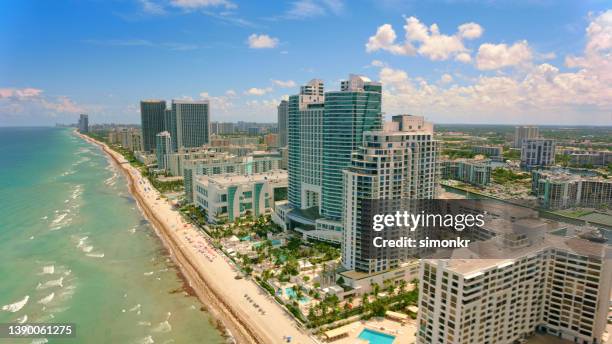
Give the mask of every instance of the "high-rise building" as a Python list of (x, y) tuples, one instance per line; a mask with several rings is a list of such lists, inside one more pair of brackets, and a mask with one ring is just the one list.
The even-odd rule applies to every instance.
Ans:
[(162, 100), (145, 100), (140, 102), (141, 119), (142, 133), (143, 151), (149, 153), (155, 151), (156, 145), (156, 135), (165, 130), (165, 118), (166, 102)]
[(209, 143), (210, 139), (209, 129), (210, 127), (209, 104), (208, 100), (195, 101), (179, 100), (172, 100), (172, 111), (176, 121), (176, 141), (177, 145), (175, 149), (184, 148), (199, 147)]
[[(577, 238), (568, 238), (552, 235), (538, 241), (526, 240), (524, 234), (515, 236), (504, 235), (503, 241), (517, 247), (500, 258), (499, 239), (479, 243), (479, 252), (496, 252), (498, 258), (493, 259), (475, 255), (465, 259), (426, 259), (422, 261), (419, 280), (419, 309), (417, 321), (417, 343), (423, 344), (436, 343), (498, 343), (503, 344), (520, 343), (536, 333), (545, 333), (562, 340), (574, 343), (602, 343), (602, 337), (606, 324), (612, 278), (612, 262), (609, 248), (604, 245)], [(506, 228), (516, 227), (518, 223), (507, 223)], [(536, 230), (529, 226), (526, 233)]]
[(323, 128), (324, 104), (325, 97), (323, 93), (324, 87), (322, 80), (313, 79), (306, 85), (301, 87), (300, 95), (289, 96), (288, 107), (288, 160), (289, 182), (288, 199), (291, 206), (297, 209), (305, 209), (317, 207), (316, 212), (319, 213), (321, 202), (322, 184)]
[(283, 147), (287, 146), (288, 138), (287, 140), (288, 120), (288, 100), (282, 100), (277, 108), (277, 113), (278, 133), (279, 137), (278, 142), (278, 147)]
[[(362, 253), (361, 232), (365, 225), (366, 217), (363, 207), (363, 200), (393, 200), (412, 199), (419, 200), (435, 198), (438, 164), (439, 143), (433, 137), (433, 126), (420, 116), (402, 115), (393, 117), (393, 121), (385, 124), (383, 130), (364, 131), (362, 142), (356, 151), (352, 153), (351, 166), (343, 170), (344, 176), (343, 201), (344, 209), (343, 222), (342, 263), (345, 268), (371, 274), (398, 267), (405, 260), (400, 256), (381, 259), (373, 259)], [(405, 125), (408, 123), (420, 123), (423, 125)]]
[(172, 141), (170, 133), (166, 131), (156, 134), (156, 153), (158, 165), (158, 169), (162, 170), (166, 170), (169, 164), (167, 159), (172, 152)]
[(288, 97), (288, 168), (289, 180), (288, 203), (278, 208), (276, 220), (279, 225), (301, 232), (305, 237), (337, 243), (341, 243), (343, 200), (342, 170), (350, 165), (351, 153), (361, 144), (363, 131), (381, 129), (382, 114), (381, 109), (381, 84), (358, 75), (350, 75), (349, 80), (341, 82), (341, 91), (325, 92), (323, 82), (317, 79), (312, 80), (300, 88), (300, 94)]
[(515, 126), (514, 143), (514, 148), (521, 148), (523, 140), (528, 139), (535, 139), (539, 137), (539, 128), (536, 126)]
[(164, 131), (166, 131), (170, 134), (172, 141), (172, 145), (171, 147), (173, 151), (178, 151), (177, 133), (177, 129), (176, 112), (171, 109), (166, 109), (164, 112)]
[(86, 114), (80, 114), (78, 122), (78, 126), (79, 130), (81, 133), (85, 133), (89, 132), (88, 119), (88, 115)]
[(323, 162), (321, 215), (326, 218), (339, 222), (342, 218), (343, 194), (343, 175), (342, 170), (351, 164), (351, 153), (362, 145), (363, 132), (380, 129), (382, 124), (381, 98), (382, 88), (380, 83), (372, 81), (365, 77), (356, 75), (350, 75), (348, 80), (342, 82), (340, 91), (329, 92), (325, 93), (325, 112), (323, 118)]
[(548, 166), (555, 164), (555, 140), (551, 139), (535, 138), (537, 139), (526, 139), (522, 140), (521, 155), (521, 166), (527, 169), (531, 169), (535, 167)]

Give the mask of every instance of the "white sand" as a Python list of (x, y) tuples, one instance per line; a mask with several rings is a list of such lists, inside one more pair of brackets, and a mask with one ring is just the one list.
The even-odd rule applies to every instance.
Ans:
[[(253, 281), (247, 279), (235, 280), (236, 268), (229, 259), (209, 245), (203, 233), (184, 221), (179, 212), (175, 211), (167, 200), (159, 199), (160, 194), (143, 178), (138, 170), (130, 165), (120, 154), (109, 149), (106, 145), (81, 135), (87, 141), (98, 144), (118, 162), (133, 184), (130, 190), (138, 202), (145, 215), (155, 227), (174, 259), (202, 302), (206, 305), (214, 316), (222, 320), (234, 336), (238, 343), (286, 343), (284, 336), (292, 336), (292, 343), (317, 343), (318, 341), (298, 327), (296, 321), (268, 294), (256, 285)], [(246, 293), (254, 302), (247, 301)], [(260, 312), (259, 308), (265, 310), (265, 316)], [(254, 303), (258, 304), (260, 308), (254, 307)]]

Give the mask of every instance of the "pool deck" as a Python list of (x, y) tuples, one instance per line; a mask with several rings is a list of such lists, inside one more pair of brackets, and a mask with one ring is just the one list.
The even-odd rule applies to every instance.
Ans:
[[(415, 332), (416, 334), (416, 321), (411, 319), (407, 323), (403, 325), (397, 322), (388, 319), (378, 318), (374, 318), (367, 321), (357, 321), (348, 325), (351, 329), (348, 336), (337, 340), (331, 341), (328, 343), (339, 344), (368, 344), (365, 340), (358, 338), (359, 334), (366, 328), (391, 335), (396, 337), (392, 344), (411, 344), (416, 343)], [(380, 329), (384, 327), (384, 331)]]

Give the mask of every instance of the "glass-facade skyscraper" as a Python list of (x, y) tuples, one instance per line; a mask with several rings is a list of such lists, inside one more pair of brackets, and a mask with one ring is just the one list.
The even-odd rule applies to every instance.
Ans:
[(165, 119), (166, 102), (162, 100), (144, 100), (140, 102), (141, 119), (143, 151), (150, 153), (156, 150), (156, 135), (165, 130), (165, 124), (164, 117)]
[(380, 129), (382, 124), (381, 98), (382, 88), (380, 83), (371, 81), (364, 77), (351, 74), (348, 80), (342, 82), (340, 91), (325, 93), (325, 113), (323, 117), (323, 152), (322, 201), (321, 216), (336, 221), (340, 221), (342, 217), (343, 197), (342, 187), (343, 183), (342, 170), (351, 165), (351, 153), (362, 144), (363, 132)]
[(282, 100), (278, 106), (277, 109), (278, 137), (278, 147), (283, 147), (287, 146), (288, 139), (287, 135), (288, 123), (288, 101)]
[(209, 104), (208, 100), (195, 101), (177, 100), (172, 100), (172, 111), (176, 121), (176, 142), (178, 148), (189, 148), (200, 147), (210, 142), (210, 136), (209, 131), (210, 127)]

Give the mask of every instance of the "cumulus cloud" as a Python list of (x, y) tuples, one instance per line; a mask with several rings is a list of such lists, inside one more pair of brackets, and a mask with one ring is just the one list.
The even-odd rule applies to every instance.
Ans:
[(10, 122), (14, 122), (16, 119), (28, 117), (41, 119), (86, 112), (85, 108), (66, 96), (57, 96), (53, 97), (44, 95), (43, 90), (35, 88), (0, 88), (0, 120)]
[(379, 50), (384, 50), (389, 52), (395, 55), (414, 55), (416, 51), (413, 46), (408, 43), (404, 43), (403, 45), (397, 44), (395, 43), (397, 36), (394, 30), (390, 24), (385, 24), (378, 27), (376, 34), (373, 36), (371, 36), (366, 44), (366, 52), (373, 52)]
[(253, 34), (248, 37), (248, 44), (250, 48), (256, 49), (275, 48), (278, 44), (278, 39), (276, 38), (271, 37), (265, 34), (257, 35), (258, 34)]
[(210, 101), (211, 112), (216, 113), (226, 113), (230, 110), (234, 108), (235, 104), (234, 104), (232, 99), (236, 95), (228, 95), (228, 91), (224, 96), (213, 96), (206, 92), (201, 92), (199, 95), (201, 99), (206, 99)]
[(245, 95), (258, 96), (262, 96), (273, 91), (271, 87), (265, 88), (259, 88), (253, 87), (251, 88), (250, 88), (244, 92)]
[(565, 60), (566, 67), (574, 68), (581, 68), (582, 73), (587, 74), (608, 84), (612, 83), (612, 10), (608, 10), (593, 18), (586, 30), (587, 43), (584, 52), (583, 56), (567, 56)]
[(582, 70), (576, 73), (562, 72), (552, 65), (544, 63), (533, 67), (523, 76), (481, 76), (470, 84), (464, 85), (453, 84), (453, 79), (442, 76), (438, 86), (421, 78), (409, 76), (406, 71), (383, 66), (379, 71), (379, 77), (383, 85), (383, 111), (390, 113), (416, 112), (435, 117), (439, 121), (489, 122), (506, 123), (532, 122), (535, 115), (541, 122), (556, 123), (567, 123), (612, 124), (612, 86)]
[(284, 80), (272, 80), (272, 83), (280, 87), (287, 88), (291, 88), (296, 87), (296, 82), (292, 80), (282, 81)]
[(482, 35), (483, 31), (482, 27), (478, 24), (472, 22), (463, 24), (458, 27), (456, 33), (451, 35), (442, 34), (438, 25), (434, 23), (428, 27), (415, 17), (407, 17), (403, 27), (405, 32), (404, 43), (396, 42), (397, 36), (393, 28), (390, 24), (384, 24), (378, 27), (376, 34), (370, 37), (366, 45), (366, 52), (372, 52), (383, 50), (398, 55), (413, 55), (418, 54), (426, 57), (432, 60), (446, 60), (452, 57), (461, 62), (470, 62), (471, 58), (469, 54), (469, 50), (464, 45), (464, 40), (476, 39)]
[(440, 79), (440, 83), (445, 84), (447, 84), (453, 81), (453, 77), (450, 74), (446, 73), (442, 75)]
[(190, 10), (203, 8), (214, 7), (223, 7), (227, 9), (232, 9), (237, 7), (236, 4), (226, 0), (171, 0), (170, 3), (172, 6), (184, 9)]
[(526, 40), (514, 43), (511, 47), (506, 44), (497, 44), (485, 43), (480, 46), (476, 58), (476, 65), (479, 70), (491, 70), (514, 66), (520, 65), (531, 61), (532, 57), (532, 52)]

